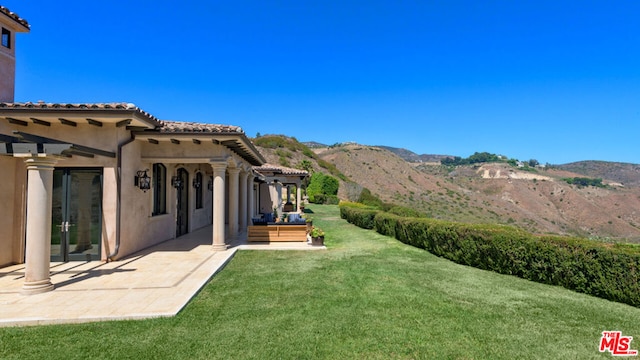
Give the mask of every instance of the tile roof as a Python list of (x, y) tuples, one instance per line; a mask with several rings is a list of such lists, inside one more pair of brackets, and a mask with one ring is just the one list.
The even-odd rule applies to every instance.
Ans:
[(12, 19), (16, 22), (21, 25), (27, 29), (30, 29), (30, 26), (28, 22), (24, 19), (20, 17), (16, 13), (12, 12), (7, 8), (1, 5), (0, 6), (0, 13), (4, 14)]
[[(131, 103), (46, 103), (42, 101), (35, 102), (12, 103), (0, 102), (0, 113), (4, 110), (17, 111), (16, 113), (49, 112), (84, 112), (80, 115), (85, 116), (87, 112), (97, 111), (106, 114), (110, 111), (117, 111), (119, 116), (123, 114), (130, 116), (134, 113), (146, 119), (153, 129), (138, 131), (139, 134), (152, 134), (170, 136), (174, 134), (192, 136), (210, 136), (223, 138), (221, 143), (249, 161), (253, 165), (264, 164), (265, 160), (244, 132), (239, 126), (190, 122), (184, 122), (160, 120)], [(297, 169), (289, 169), (295, 172)]]
[(158, 119), (149, 113), (144, 111), (136, 106), (135, 104), (122, 102), (120, 103), (46, 103), (42, 101), (35, 102), (37, 103), (29, 102), (20, 103), (16, 102), (12, 103), (0, 102), (0, 109), (33, 109), (56, 110), (94, 111), (107, 110), (129, 110), (134, 111), (155, 122), (159, 121)]
[(231, 133), (244, 134), (244, 131), (240, 127), (231, 125), (213, 124), (190, 122), (185, 122), (161, 120), (160, 122), (160, 126), (157, 130), (162, 133)]
[(253, 169), (259, 173), (268, 172), (272, 172), (277, 174), (288, 175), (306, 176), (309, 174), (307, 171), (303, 170), (286, 167), (270, 164), (267, 163), (260, 166), (254, 166)]

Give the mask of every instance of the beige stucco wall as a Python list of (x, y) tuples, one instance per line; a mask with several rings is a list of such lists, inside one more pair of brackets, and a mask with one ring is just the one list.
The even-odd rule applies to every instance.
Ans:
[(0, 169), (2, 169), (2, 180), (3, 184), (0, 188), (0, 229), (4, 229), (0, 233), (0, 266), (11, 264), (17, 262), (17, 259), (14, 259), (14, 233), (16, 230), (14, 227), (14, 216), (16, 213), (14, 204), (15, 186), (15, 159), (7, 157), (0, 157)]
[[(230, 152), (228, 148), (218, 144), (207, 143), (195, 144), (184, 140), (179, 144), (173, 144), (168, 141), (161, 141), (156, 145), (144, 140), (137, 140), (132, 143), (123, 147), (122, 154), (122, 172), (123, 184), (122, 188), (121, 241), (120, 250), (117, 259), (169, 239), (175, 238), (176, 228), (176, 212), (177, 192), (171, 185), (170, 181), (172, 176), (176, 175), (179, 168), (184, 168), (189, 174), (188, 194), (189, 232), (199, 229), (212, 223), (212, 192), (208, 190), (207, 185), (212, 172), (208, 159), (227, 157), (231, 158), (230, 163), (247, 164), (237, 154)], [(154, 161), (162, 162), (167, 167), (167, 193), (166, 214), (152, 216), (153, 206), (153, 189), (145, 192), (133, 186), (133, 182), (137, 171), (149, 169), (148, 175), (153, 177), (152, 170)], [(197, 171), (201, 171), (203, 175), (203, 205), (202, 209), (196, 209), (196, 192), (192, 185), (193, 180)], [(193, 159), (200, 159), (195, 164)]]
[(267, 213), (272, 213), (274, 208), (278, 205), (277, 202), (277, 194), (275, 186), (270, 185), (262, 182), (259, 186), (259, 212), (264, 214)]
[[(192, 187), (190, 187), (190, 202), (189, 200), (191, 215), (191, 220), (189, 224), (190, 232), (208, 225), (212, 223), (212, 193), (208, 188), (208, 184), (210, 177), (212, 174), (212, 170), (205, 171), (204, 167), (209, 165), (199, 166), (203, 175), (202, 182), (203, 207), (200, 209), (196, 209), (196, 190)], [(190, 172), (190, 179), (193, 180), (198, 167)]]
[(11, 32), (11, 49), (0, 45), (0, 102), (14, 102), (15, 74), (15, 29), (11, 25), (4, 15), (0, 14), (0, 27), (8, 28)]
[[(133, 140), (130, 132), (124, 127), (117, 128), (114, 124), (104, 123), (102, 127), (93, 126), (80, 119), (69, 119), (78, 122), (76, 127), (61, 124), (54, 119), (49, 119), (51, 126), (35, 124), (29, 121), (27, 126), (16, 125), (0, 118), (0, 134), (13, 135), (14, 130), (121, 154), (119, 170), (117, 158), (98, 156), (88, 158), (75, 155), (70, 158), (59, 159), (56, 167), (90, 167), (103, 168), (102, 261), (115, 252), (119, 233), (119, 249), (113, 259), (119, 259), (151, 246), (175, 237), (176, 229), (176, 191), (169, 182), (179, 167), (189, 172), (189, 232), (212, 224), (212, 192), (206, 187), (213, 172), (209, 160), (226, 158), (229, 167), (250, 167), (247, 162), (224, 146), (210, 142), (198, 144), (184, 141), (177, 145), (168, 141), (152, 144), (145, 140)], [(26, 168), (23, 159), (0, 155), (0, 165), (5, 179), (0, 185), (0, 225), (3, 230), (0, 236), (0, 266), (24, 261), (24, 245)], [(167, 195), (166, 214), (152, 216), (153, 204), (153, 189), (145, 192), (134, 185), (134, 179), (138, 170), (149, 170), (148, 175), (152, 177), (153, 162), (163, 162), (167, 169)], [(191, 183), (197, 171), (203, 173), (203, 207), (196, 210), (196, 192)], [(225, 194), (228, 200), (229, 193), (227, 180)], [(225, 213), (230, 208), (225, 205)]]
[(14, 162), (14, 178), (13, 215), (13, 223), (12, 230), (13, 234), (11, 238), (12, 248), (12, 263), (22, 263), (24, 260), (24, 254), (25, 244), (23, 240), (25, 235), (26, 223), (23, 215), (26, 214), (26, 183), (21, 180), (26, 179), (27, 173), (26, 167), (23, 161), (20, 159)]
[(0, 47), (0, 102), (14, 102), (15, 80), (15, 58), (11, 55), (9, 55), (7, 49), (1, 46)]
[[(23, 158), (18, 158), (4, 156), (0, 158), (0, 168), (11, 170), (11, 181), (2, 183), (0, 187), (0, 201), (4, 204), (11, 204), (2, 208), (0, 215), (0, 223), (4, 234), (12, 234), (9, 236), (2, 235), (0, 242), (0, 265), (6, 265), (10, 256), (10, 263), (21, 263), (24, 258), (24, 222), (26, 189), (26, 169)], [(0, 123), (0, 134), (13, 135), (14, 130), (20, 131), (31, 134), (74, 143), (108, 151), (117, 152), (118, 144), (130, 137), (124, 128), (117, 128), (112, 124), (106, 124), (100, 128), (87, 124), (78, 123), (77, 127), (72, 127), (52, 122), (51, 127), (29, 123), (27, 126), (13, 125), (2, 119)], [(56, 167), (84, 167), (103, 168), (103, 209), (102, 220), (103, 224), (101, 253), (104, 260), (110, 244), (115, 244), (116, 226), (115, 210), (116, 206), (117, 180), (116, 159), (97, 155), (93, 158), (74, 156), (70, 158), (59, 158)]]
[[(167, 214), (152, 216), (153, 206), (153, 189), (145, 192), (134, 186), (134, 181), (137, 171), (148, 170), (148, 176), (153, 177), (152, 164), (142, 162), (140, 158), (141, 146), (140, 141), (135, 141), (122, 148), (122, 166), (121, 211), (120, 218), (121, 222), (120, 233), (120, 249), (116, 259), (120, 258), (150, 246), (174, 237), (175, 229), (170, 211), (171, 205), (169, 193), (167, 197)], [(167, 167), (167, 177), (170, 173), (170, 167)], [(167, 188), (170, 181), (167, 179)]]

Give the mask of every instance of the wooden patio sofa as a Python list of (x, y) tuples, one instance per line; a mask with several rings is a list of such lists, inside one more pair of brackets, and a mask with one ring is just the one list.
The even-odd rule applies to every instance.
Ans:
[(250, 242), (307, 242), (307, 225), (304, 223), (266, 223), (268, 224), (252, 225), (248, 226), (248, 236), (247, 240)]

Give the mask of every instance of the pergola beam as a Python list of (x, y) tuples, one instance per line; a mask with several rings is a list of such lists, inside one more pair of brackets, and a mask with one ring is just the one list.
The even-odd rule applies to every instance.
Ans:
[(84, 156), (81, 154), (87, 154), (103, 156), (113, 158), (117, 155), (113, 152), (103, 150), (81, 145), (61, 141), (44, 137), (26, 133), (18, 131), (14, 131), (14, 134), (24, 141), (31, 143), (35, 143), (39, 145), (46, 144), (66, 144), (70, 145), (69, 149), (71, 153), (75, 152), (77, 155)]

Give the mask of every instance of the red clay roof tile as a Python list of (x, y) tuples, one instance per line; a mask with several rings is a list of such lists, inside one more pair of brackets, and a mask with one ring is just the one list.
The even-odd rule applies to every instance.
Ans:
[(297, 169), (281, 166), (266, 163), (260, 166), (254, 166), (253, 169), (260, 173), (268, 172), (272, 172), (285, 175), (293, 175), (304, 176), (308, 175), (308, 171)]
[(244, 134), (243, 130), (238, 126), (217, 124), (211, 124), (191, 122), (170, 121), (164, 120), (160, 120), (160, 126), (157, 130), (164, 133), (235, 133)]
[(2, 13), (9, 17), (13, 20), (27, 29), (30, 29), (30, 26), (28, 22), (24, 19), (20, 17), (16, 13), (12, 12), (7, 8), (1, 5), (0, 6), (0, 13)]

